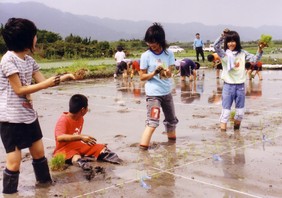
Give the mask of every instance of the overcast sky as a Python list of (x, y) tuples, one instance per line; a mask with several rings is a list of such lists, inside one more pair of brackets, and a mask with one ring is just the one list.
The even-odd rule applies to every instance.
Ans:
[(106, 17), (114, 19), (125, 19), (135, 21), (145, 20), (159, 22), (185, 23), (194, 22), (198, 22), (207, 25), (215, 25), (222, 24), (226, 25), (245, 26), (258, 27), (264, 25), (273, 25), (282, 26), (282, 16), (281, 14), (282, 0), (0, 0), (0, 2), (5, 3), (9, 2), (11, 3), (32, 1), (42, 3), (50, 7), (58, 9), (65, 12), (76, 14), (96, 16), (102, 18)]

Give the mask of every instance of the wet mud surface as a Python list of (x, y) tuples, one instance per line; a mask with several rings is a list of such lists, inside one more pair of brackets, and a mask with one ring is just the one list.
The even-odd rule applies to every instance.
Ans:
[[(215, 70), (205, 70), (205, 78), (201, 77), (202, 71), (200, 71), (200, 79), (195, 82), (181, 82), (179, 77), (175, 77), (173, 93), (177, 116), (179, 120), (176, 143), (168, 142), (162, 123), (156, 130), (152, 137), (150, 149), (146, 152), (140, 151), (138, 146), (141, 135), (145, 126), (146, 108), (144, 89), (137, 76), (131, 81), (106, 79), (70, 82), (59, 86), (41, 91), (33, 95), (34, 105), (38, 113), (41, 126), (44, 136), (44, 143), (46, 155), (50, 161), (54, 147), (54, 128), (56, 121), (63, 111), (67, 111), (69, 98), (76, 93), (84, 94), (88, 97), (90, 111), (85, 117), (84, 133), (94, 136), (101, 143), (107, 143), (109, 148), (118, 154), (124, 161), (122, 165), (115, 165), (107, 163), (93, 162), (93, 166), (100, 166), (105, 168), (105, 174), (98, 174), (90, 181), (86, 180), (80, 168), (72, 166), (63, 171), (51, 171), (54, 185), (47, 187), (35, 187), (35, 179), (28, 150), (23, 150), (23, 157), (19, 182), (18, 193), (9, 197), (146, 197), (237, 197), (282, 197), (282, 173), (281, 169), (282, 161), (282, 109), (282, 88), (282, 71), (262, 71), (263, 81), (254, 80), (246, 82), (246, 113), (241, 127), (240, 134), (234, 134), (232, 121), (228, 123), (228, 129), (226, 134), (221, 133), (219, 129), (219, 118), (221, 110), (221, 99), (222, 81), (215, 79)], [(5, 152), (1, 141), (0, 145), (1, 157), (1, 169), (5, 169)], [(0, 188), (2, 192), (2, 173), (0, 179), (1, 184)]]

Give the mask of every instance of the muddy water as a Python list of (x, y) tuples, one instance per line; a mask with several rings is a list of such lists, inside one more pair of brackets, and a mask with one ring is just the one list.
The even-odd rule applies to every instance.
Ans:
[[(246, 114), (242, 125), (240, 134), (234, 134), (232, 128), (232, 122), (228, 123), (228, 129), (227, 134), (220, 134), (218, 120), (221, 109), (221, 101), (222, 81), (215, 79), (215, 71), (209, 70), (204, 70), (205, 77), (201, 69), (199, 79), (195, 82), (181, 82), (179, 77), (175, 77), (173, 93), (177, 116), (180, 121), (177, 128), (177, 140), (175, 144), (168, 142), (162, 124), (158, 127), (151, 140), (151, 149), (146, 152), (139, 151), (138, 144), (145, 125), (146, 111), (144, 85), (140, 83), (137, 77), (132, 81), (105, 79), (71, 82), (33, 94), (34, 105), (37, 110), (44, 135), (44, 142), (47, 157), (50, 159), (55, 145), (53, 132), (56, 121), (62, 112), (68, 110), (68, 101), (71, 95), (78, 93), (88, 95), (90, 112), (85, 116), (85, 124), (83, 132), (96, 137), (99, 143), (107, 143), (110, 149), (116, 152), (125, 162), (121, 165), (93, 162), (93, 166), (102, 166), (107, 170), (105, 175), (97, 175), (90, 182), (85, 179), (80, 169), (76, 167), (70, 167), (64, 171), (58, 172), (51, 172), (55, 182), (53, 186), (46, 188), (38, 188), (34, 186), (35, 180), (31, 164), (31, 158), (24, 149), (18, 193), (11, 197), (157, 197), (281, 197), (282, 181), (281, 163), (282, 157), (281, 149), (282, 139), (281, 135), (282, 101), (282, 71), (263, 71), (263, 81), (256, 79), (246, 82)], [(1, 155), (1, 168), (5, 168), (4, 151), (1, 141), (0, 147)]]

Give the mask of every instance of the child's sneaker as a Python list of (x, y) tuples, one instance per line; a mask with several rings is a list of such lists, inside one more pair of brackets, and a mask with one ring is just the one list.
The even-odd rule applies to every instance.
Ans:
[(122, 161), (118, 156), (117, 154), (112, 152), (108, 149), (106, 148), (104, 152), (99, 155), (97, 159), (98, 160), (109, 162), (115, 164), (121, 164), (122, 162)]

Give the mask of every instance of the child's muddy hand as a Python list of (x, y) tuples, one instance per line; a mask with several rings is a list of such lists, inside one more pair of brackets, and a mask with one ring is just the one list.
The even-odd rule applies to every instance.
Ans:
[(82, 141), (89, 145), (95, 145), (96, 143), (96, 139), (90, 136), (85, 135), (84, 134), (81, 138)]
[(163, 70), (165, 69), (161, 66), (159, 66), (155, 69), (154, 73), (155, 75), (158, 74)]

